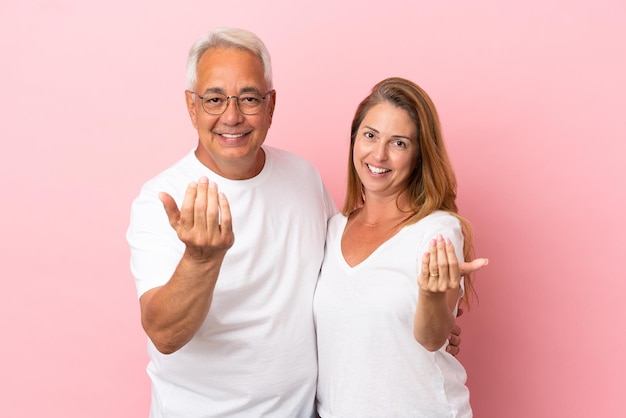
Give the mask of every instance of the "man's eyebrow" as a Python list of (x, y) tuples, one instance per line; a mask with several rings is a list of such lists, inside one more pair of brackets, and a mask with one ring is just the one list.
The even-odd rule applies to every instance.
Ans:
[[(244, 94), (247, 93), (251, 93), (262, 94), (257, 87), (249, 86), (250, 87), (245, 87), (240, 90), (236, 95)], [(222, 88), (218, 87), (211, 87), (206, 89), (202, 95), (204, 95), (208, 93), (215, 93), (227, 95), (225, 91)]]
[(207, 88), (202, 94), (202, 95), (206, 95), (208, 93), (214, 93), (225, 94), (223, 90), (224, 89), (222, 89), (218, 87), (209, 87), (211, 88)]
[(261, 94), (260, 90), (257, 87), (251, 86), (247, 87), (245, 87), (241, 90), (239, 94), (246, 93), (254, 93)]

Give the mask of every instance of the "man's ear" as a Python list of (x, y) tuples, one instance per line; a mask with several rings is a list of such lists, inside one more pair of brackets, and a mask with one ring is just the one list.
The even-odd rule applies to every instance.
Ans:
[(196, 95), (187, 89), (185, 92), (185, 98), (188, 111), (193, 126), (197, 129), (196, 112), (196, 103), (194, 95)]
[(270, 93), (271, 97), (269, 111), (269, 115), (270, 123), (272, 122), (273, 114), (275, 109), (276, 99), (276, 91), (274, 90)]

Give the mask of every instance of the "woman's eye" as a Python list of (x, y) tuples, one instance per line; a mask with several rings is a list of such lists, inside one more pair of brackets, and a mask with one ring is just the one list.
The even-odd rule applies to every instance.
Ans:
[(397, 140), (393, 142), (394, 146), (401, 148), (406, 148), (406, 143), (403, 141)]

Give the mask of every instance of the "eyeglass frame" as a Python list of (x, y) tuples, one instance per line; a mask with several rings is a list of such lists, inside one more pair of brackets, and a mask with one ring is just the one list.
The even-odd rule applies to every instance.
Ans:
[[(232, 98), (236, 99), (235, 103), (238, 111), (242, 114), (248, 116), (252, 116), (260, 113), (263, 105), (268, 95), (269, 95), (276, 90), (272, 89), (261, 95), (261, 104), (258, 111), (254, 113), (245, 113), (240, 109), (239, 103), (240, 95), (226, 95), (222, 93), (214, 92), (208, 92), (203, 95), (201, 95), (192, 90), (187, 90), (192, 94), (198, 97), (201, 101), (201, 106), (204, 112), (210, 115), (215, 116), (219, 116), (225, 113), (228, 108), (230, 101)], [(204, 97), (208, 94), (219, 94), (226, 97), (226, 105), (223, 111), (219, 113), (210, 113), (205, 109), (204, 104)], [(245, 95), (250, 93), (241, 93)]]

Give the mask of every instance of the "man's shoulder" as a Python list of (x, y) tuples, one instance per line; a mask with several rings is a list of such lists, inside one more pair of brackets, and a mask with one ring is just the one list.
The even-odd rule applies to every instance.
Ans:
[(308, 160), (305, 158), (292, 152), (279, 148), (264, 145), (263, 147), (266, 152), (270, 154), (272, 159), (278, 164), (286, 165), (292, 168), (297, 168), (309, 171), (318, 172), (317, 168)]
[(347, 221), (347, 217), (342, 213), (338, 212), (331, 216), (331, 217), (328, 222), (329, 228), (334, 228), (343, 227)]
[(186, 185), (193, 177), (198, 163), (192, 150), (177, 161), (154, 176), (145, 182), (143, 186), (144, 189), (158, 187), (163, 191), (167, 191), (168, 185), (177, 188), (182, 184)]

